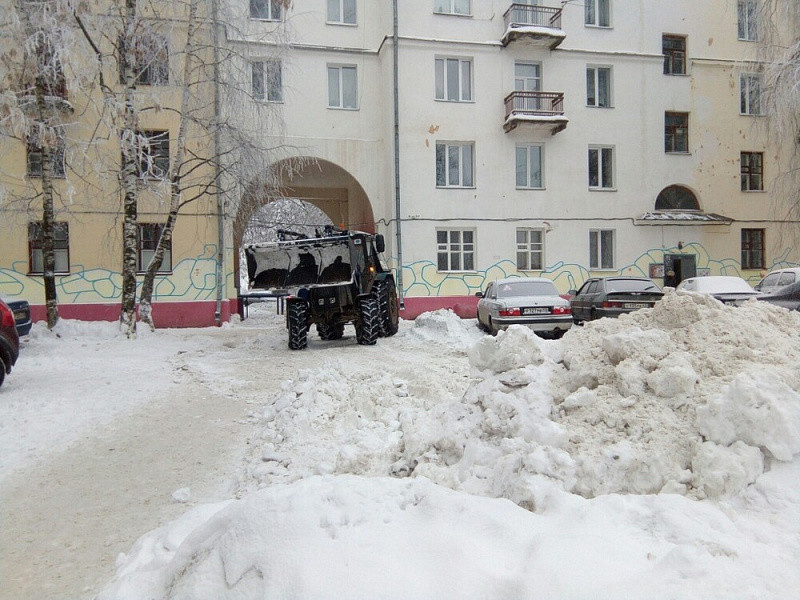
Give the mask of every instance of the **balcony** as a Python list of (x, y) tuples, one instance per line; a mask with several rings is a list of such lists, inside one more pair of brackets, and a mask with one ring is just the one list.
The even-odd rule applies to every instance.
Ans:
[(514, 40), (524, 40), (537, 47), (553, 49), (560, 45), (566, 35), (561, 28), (561, 21), (562, 9), (536, 5), (520, 4), (512, 4), (504, 15), (505, 32), (501, 41), (504, 47)]
[(560, 92), (516, 91), (505, 97), (505, 109), (506, 115), (504, 125), (505, 132), (509, 132), (522, 123), (536, 130), (548, 131), (553, 135), (565, 129), (569, 121), (564, 115), (563, 104), (564, 94)]

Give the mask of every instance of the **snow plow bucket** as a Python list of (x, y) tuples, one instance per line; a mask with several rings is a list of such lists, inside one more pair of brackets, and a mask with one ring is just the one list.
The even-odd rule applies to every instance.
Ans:
[(318, 238), (311, 240), (297, 240), (247, 245), (245, 251), (247, 262), (249, 285), (251, 289), (276, 289), (287, 290), (320, 285), (332, 285), (351, 282), (353, 278), (348, 238), (344, 237)]

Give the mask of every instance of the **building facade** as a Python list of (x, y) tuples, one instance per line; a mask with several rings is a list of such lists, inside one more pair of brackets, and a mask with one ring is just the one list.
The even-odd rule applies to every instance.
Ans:
[[(643, 0), (587, 0), (583, 3), (487, 0), (307, 0), (288, 3), (272, 0), (228, 0), (222, 43), (234, 49), (248, 94), (235, 108), (246, 124), (248, 106), (270, 106), (278, 125), (263, 132), (264, 139), (283, 150), (282, 161), (304, 160), (281, 176), (282, 194), (317, 204), (337, 225), (385, 234), (388, 260), (401, 280), (406, 317), (444, 305), (470, 315), (476, 294), (492, 279), (510, 275), (551, 277), (562, 292), (577, 288), (589, 275), (645, 275), (668, 285), (674, 273), (739, 274), (754, 283), (766, 269), (796, 264), (800, 257), (782, 219), (787, 209), (777, 183), (789, 159), (769, 134), (763, 98), (764, 76), (759, 57), (761, 24), (758, 0), (677, 1), (666, 3)], [(205, 214), (211, 224), (187, 223), (194, 244), (174, 253), (173, 261), (193, 267), (185, 285), (175, 285), (176, 273), (165, 274), (161, 283), (171, 294), (156, 295), (156, 302), (203, 302), (221, 294), (230, 313), (235, 309), (237, 256), (241, 238), (239, 198), (227, 197), (224, 218), (224, 291), (217, 290), (203, 270), (194, 278), (196, 265), (213, 264), (217, 243), (213, 203)], [(18, 242), (0, 241), (0, 295), (36, 290), (35, 277), (24, 271), (32, 260), (24, 222), (18, 221)], [(70, 260), (70, 277), (77, 274), (78, 262)], [(80, 264), (98, 263), (87, 256)]]

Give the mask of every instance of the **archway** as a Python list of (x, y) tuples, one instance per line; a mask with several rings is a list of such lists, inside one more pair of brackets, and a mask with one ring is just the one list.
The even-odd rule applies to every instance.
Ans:
[[(336, 227), (375, 233), (374, 212), (370, 200), (360, 183), (345, 169), (327, 160), (310, 157), (293, 157), (276, 162), (267, 178), (255, 178), (246, 185), (238, 206), (233, 225), (234, 259), (234, 272), (239, 274), (240, 264), (239, 250), (243, 245), (245, 232), (251, 220), (264, 206), (277, 202), (291, 201), (306, 203), (314, 206)], [(286, 229), (302, 229), (306, 225), (311, 225), (312, 232), (317, 223), (292, 223), (290, 219), (284, 219), (281, 225)], [(239, 286), (238, 276), (236, 280), (237, 290)], [(312, 233), (307, 228), (304, 233)], [(320, 220), (319, 225), (327, 224)]]

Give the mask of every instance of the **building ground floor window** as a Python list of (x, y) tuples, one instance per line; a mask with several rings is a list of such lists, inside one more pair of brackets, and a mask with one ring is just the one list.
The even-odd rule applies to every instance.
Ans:
[(470, 229), (463, 230), (459, 229), (441, 229), (437, 232), (437, 267), (439, 271), (475, 271), (475, 260), (476, 240), (475, 231)]
[[(43, 241), (45, 237), (41, 221), (28, 223), (29, 263), (29, 274), (43, 274), (44, 270)], [(66, 274), (70, 272), (69, 249), (69, 228), (67, 222), (55, 222), (53, 231), (55, 262), (55, 274)]]

